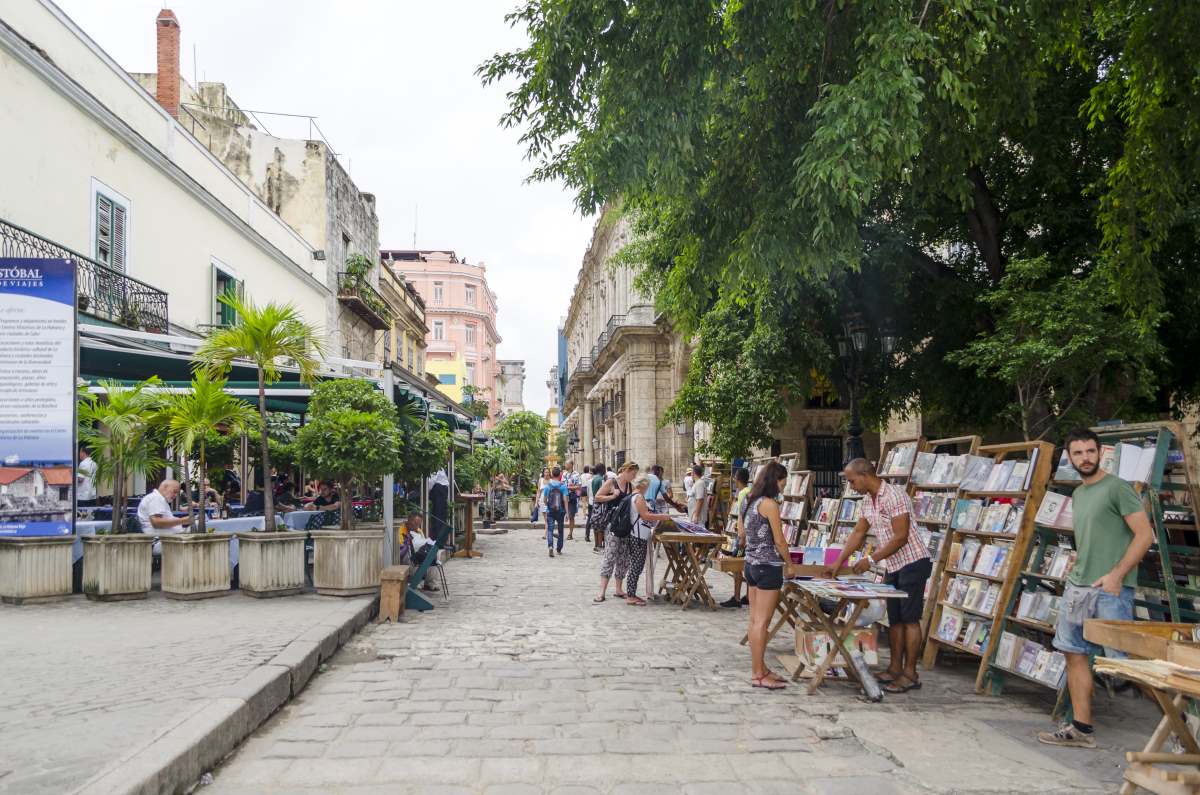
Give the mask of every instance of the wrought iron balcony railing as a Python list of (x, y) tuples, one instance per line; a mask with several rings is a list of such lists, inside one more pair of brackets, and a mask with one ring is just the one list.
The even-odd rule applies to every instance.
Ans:
[(0, 220), (0, 256), (7, 258), (48, 258), (73, 260), (76, 268), (76, 299), (79, 312), (132, 329), (164, 333), (168, 331), (168, 296), (165, 292), (19, 226)]
[(381, 330), (390, 328), (392, 320), (392, 313), (381, 294), (367, 282), (365, 278), (354, 273), (340, 272), (338, 276), (338, 299), (374, 329)]

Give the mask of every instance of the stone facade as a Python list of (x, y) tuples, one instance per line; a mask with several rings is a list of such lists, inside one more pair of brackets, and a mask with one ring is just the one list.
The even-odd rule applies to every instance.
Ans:
[(524, 360), (500, 360), (496, 384), (497, 395), (500, 401), (500, 409), (501, 417), (525, 410), (523, 396), (526, 373)]
[(423, 381), (425, 375), (426, 340), (429, 330), (426, 320), (425, 303), (414, 287), (402, 276), (395, 273), (388, 262), (382, 261), (380, 271), (380, 292), (391, 311), (391, 328), (383, 333), (377, 341), (376, 360), (397, 366)]

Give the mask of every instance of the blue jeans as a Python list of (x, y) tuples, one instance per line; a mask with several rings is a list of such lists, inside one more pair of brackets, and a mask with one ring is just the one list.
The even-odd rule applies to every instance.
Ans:
[[(1062, 652), (1088, 655), (1092, 650), (1099, 653), (1102, 647), (1097, 646), (1086, 639), (1083, 634), (1083, 625), (1071, 621), (1065, 609), (1060, 612), (1052, 645)], [(1123, 586), (1120, 595), (1114, 595), (1101, 591), (1097, 600), (1094, 618), (1109, 620), (1134, 620), (1134, 587)], [(1117, 658), (1126, 658), (1126, 654), (1114, 649), (1104, 649), (1105, 656)]]
[(554, 529), (557, 524), (557, 551), (561, 552), (563, 548), (564, 538), (564, 520), (565, 512), (561, 511), (557, 512), (546, 511), (546, 536), (548, 548), (554, 547)]

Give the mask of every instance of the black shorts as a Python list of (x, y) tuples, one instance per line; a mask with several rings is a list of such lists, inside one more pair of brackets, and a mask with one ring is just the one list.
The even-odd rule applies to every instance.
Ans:
[(573, 517), (578, 513), (578, 503), (579, 501), (578, 496), (573, 493), (568, 496), (567, 511), (568, 516)]
[(893, 598), (887, 600), (887, 613), (890, 626), (902, 624), (919, 624), (923, 618), (925, 585), (932, 572), (932, 562), (928, 557), (909, 564), (897, 571), (887, 573), (884, 579), (885, 584), (891, 585), (907, 594), (907, 598)]
[(781, 590), (783, 582), (783, 565), (755, 564), (745, 563), (743, 577), (748, 586), (763, 590)]

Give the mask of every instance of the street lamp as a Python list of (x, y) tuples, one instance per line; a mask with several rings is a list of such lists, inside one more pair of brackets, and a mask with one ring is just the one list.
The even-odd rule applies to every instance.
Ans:
[[(843, 326), (843, 334), (837, 341), (839, 356), (842, 360), (846, 372), (850, 403), (850, 416), (847, 428), (846, 461), (866, 457), (862, 436), (863, 429), (859, 412), (858, 398), (859, 382), (861, 378), (861, 358), (867, 348), (868, 340), (868, 327), (860, 316), (855, 316)], [(889, 332), (881, 336), (881, 346), (885, 348), (893, 348), (895, 343), (895, 335)]]

